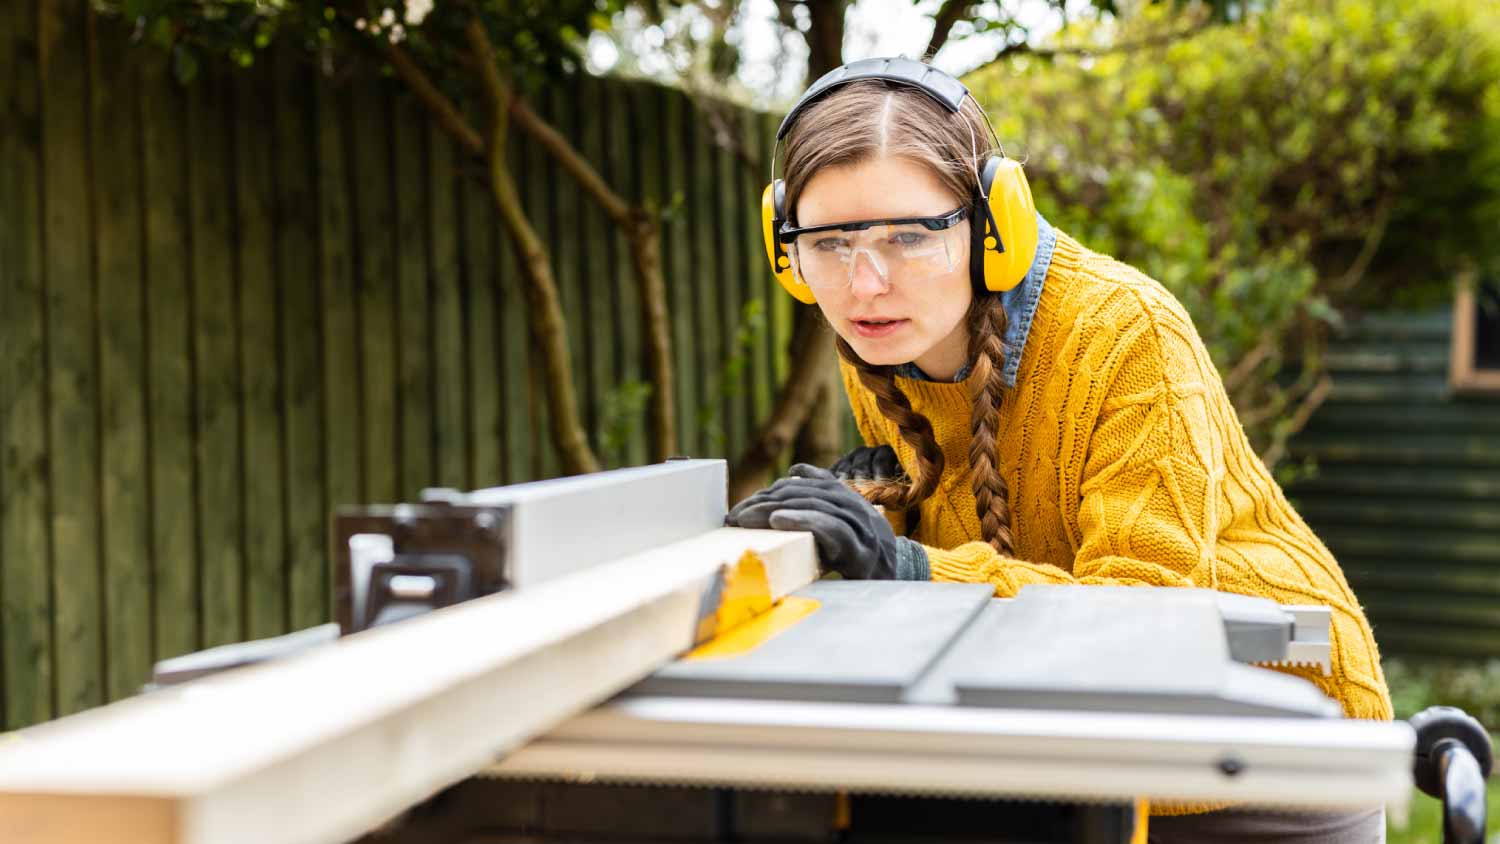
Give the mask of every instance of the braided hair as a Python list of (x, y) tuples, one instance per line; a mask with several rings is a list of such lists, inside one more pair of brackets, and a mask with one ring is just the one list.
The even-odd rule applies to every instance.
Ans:
[[(786, 207), (795, 213), (798, 199), (815, 172), (826, 167), (850, 164), (886, 156), (899, 156), (928, 167), (957, 198), (977, 196), (978, 167), (994, 152), (983, 113), (972, 99), (966, 99), (956, 116), (917, 90), (876, 80), (865, 80), (844, 85), (808, 107), (786, 136)], [(998, 296), (982, 289), (976, 292), (965, 318), (968, 330), (973, 404), (969, 464), (983, 538), (1005, 557), (1013, 554), (1007, 484), (997, 462), (997, 430), (1003, 395), (1005, 313)], [(875, 396), (879, 411), (898, 428), (901, 438), (915, 452), (915, 465), (904, 467), (908, 477), (850, 484), (871, 503), (912, 512), (935, 491), (946, 462), (929, 420), (914, 409), (896, 382), (894, 367), (865, 363), (843, 338), (837, 340), (838, 355), (855, 369), (861, 384)]]

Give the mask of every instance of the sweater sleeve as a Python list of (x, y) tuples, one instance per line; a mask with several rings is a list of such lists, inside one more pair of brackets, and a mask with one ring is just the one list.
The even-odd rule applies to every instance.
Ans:
[[(1071, 525), (1076, 547), (1071, 573), (1056, 566), (1000, 557), (986, 542), (970, 542), (951, 549), (927, 548), (933, 580), (994, 583), (997, 596), (1009, 597), (1029, 583), (1219, 587), (1220, 567), (1231, 563), (1217, 556), (1215, 539), (1219, 535), (1226, 425), (1239, 423), (1215, 408), (1215, 397), (1223, 394), (1211, 362), (1185, 315), (1142, 307), (1136, 319), (1121, 329), (1109, 358), (1115, 364), (1097, 373), (1105, 388), (1092, 421), (1085, 420), (1077, 433), (1088, 438), (1081, 467), (1077, 524)], [(1070, 390), (1091, 389), (1089, 385), (1073, 385)]]

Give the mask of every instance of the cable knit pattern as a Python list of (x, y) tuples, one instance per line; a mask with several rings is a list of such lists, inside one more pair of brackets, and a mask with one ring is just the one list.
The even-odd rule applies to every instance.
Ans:
[[(1249, 444), (1214, 366), (1187, 313), (1163, 286), (1127, 265), (1085, 249), (1061, 231), (1013, 389), (1005, 391), (997, 437), (998, 463), (1008, 482), (1016, 560), (1002, 557), (982, 539), (969, 474), (970, 382), (940, 383), (897, 377), (898, 385), (933, 426), (947, 463), (937, 489), (923, 504), (914, 539), (927, 546), (932, 580), (994, 583), (997, 597), (1011, 596), (1028, 583), (1194, 586), (1270, 598), (1285, 604), (1323, 604), (1332, 607), (1333, 677), (1303, 669), (1287, 669), (1321, 686), (1353, 718), (1390, 719), (1393, 713), (1371, 628), (1334, 558), (1294, 510)], [(908, 467), (914, 456), (846, 363), (840, 368), (858, 427), (868, 445), (889, 444)]]

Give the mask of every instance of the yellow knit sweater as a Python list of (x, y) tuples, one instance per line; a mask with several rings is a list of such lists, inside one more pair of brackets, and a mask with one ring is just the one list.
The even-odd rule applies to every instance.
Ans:
[[(1065, 583), (1204, 587), (1273, 599), (1281, 603), (1329, 605), (1332, 609), (1332, 677), (1305, 668), (1287, 671), (1316, 683), (1353, 718), (1390, 719), (1392, 708), (1370, 626), (1333, 556), (1296, 513), (1250, 446), (1206, 350), (1186, 311), (1162, 285), (1120, 262), (1087, 250), (1061, 231), (1022, 356), (1014, 389), (1005, 390), (998, 431), (998, 464), (1007, 481), (1016, 559), (1004, 559), (982, 540), (968, 466), (972, 385), (896, 379), (914, 408), (931, 420), (946, 466), (935, 493), (923, 503), (915, 539), (926, 546), (933, 581), (992, 582), (999, 597), (1013, 596), (1026, 583)], [(846, 363), (842, 378), (865, 443), (892, 445), (904, 466), (915, 466), (914, 454)]]

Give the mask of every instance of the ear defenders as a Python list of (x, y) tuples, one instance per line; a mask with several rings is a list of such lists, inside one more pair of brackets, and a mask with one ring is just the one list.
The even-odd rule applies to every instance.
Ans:
[[(972, 200), (970, 266), (970, 277), (976, 291), (1002, 292), (1018, 285), (1029, 271), (1038, 245), (1039, 235), (1034, 200), (1020, 163), (998, 154), (988, 159), (980, 170), (978, 188)], [(878, 79), (912, 87), (934, 99), (950, 113), (957, 114), (969, 91), (959, 80), (922, 62), (901, 58), (878, 58), (852, 62), (826, 73), (803, 94), (781, 123), (776, 138), (778, 145), (802, 112), (812, 103), (840, 86), (865, 79)], [(799, 276), (778, 236), (788, 220), (784, 181), (776, 178), (764, 188), (762, 199), (762, 226), (765, 245), (774, 276), (784, 289), (800, 302), (811, 304), (816, 300), (813, 291)]]

